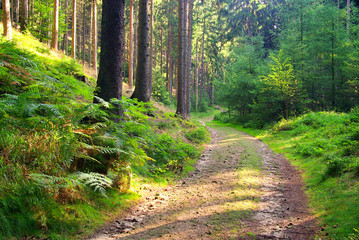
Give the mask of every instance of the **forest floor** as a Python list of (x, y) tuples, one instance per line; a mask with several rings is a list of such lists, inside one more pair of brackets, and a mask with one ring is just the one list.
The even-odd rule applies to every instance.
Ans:
[(274, 153), (262, 142), (238, 130), (215, 123), (209, 123), (212, 139), (211, 143), (207, 145), (201, 157), (195, 166), (195, 170), (186, 177), (169, 186), (156, 188), (145, 185), (141, 189), (143, 201), (117, 220), (109, 224), (97, 232), (91, 239), (96, 240), (119, 239), (179, 239), (183, 240), (192, 239), (298, 239), (309, 240), (314, 238), (318, 230), (315, 217), (310, 212), (304, 192), (304, 187), (300, 174), (280, 155)]

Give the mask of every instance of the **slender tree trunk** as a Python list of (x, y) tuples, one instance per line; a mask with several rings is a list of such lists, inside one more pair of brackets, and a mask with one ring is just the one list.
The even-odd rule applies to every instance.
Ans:
[(184, 71), (183, 72), (184, 64), (184, 55), (183, 57), (184, 49), (184, 37), (183, 39), (184, 31), (184, 18), (183, 20), (184, 12), (184, 1), (180, 0), (178, 0), (178, 49), (177, 70), (177, 107), (176, 114), (184, 118), (185, 116), (185, 93), (184, 82), (183, 80), (185, 76), (183, 75)]
[(93, 45), (92, 38), (92, 31), (93, 19), (92, 14), (93, 16), (93, 8), (92, 4), (94, 3), (90, 3), (90, 9), (89, 7), (90, 12), (89, 16), (90, 20), (88, 31), (89, 32), (88, 36), (88, 64), (91, 69), (92, 63), (92, 43)]
[(7, 39), (11, 40), (12, 38), (12, 29), (11, 24), (10, 7), (10, 1), (8, 0), (2, 0), (3, 18), (3, 26), (4, 30), (3, 34)]
[(171, 98), (172, 98), (172, 94), (173, 80), (173, 60), (172, 53), (173, 35), (173, 29), (171, 24), (170, 29), (169, 46), (169, 74), (168, 85), (168, 89), (170, 97)]
[(77, 10), (76, 9), (76, 0), (73, 0), (72, 2), (73, 6), (72, 17), (72, 35), (71, 52), (71, 57), (75, 59), (76, 59), (76, 40), (77, 36), (76, 31), (77, 22), (76, 15)]
[(160, 68), (161, 76), (162, 78), (163, 70), (163, 29), (161, 26), (160, 39)]
[(14, 17), (14, 13), (13, 9), (14, 11), (13, 5), (14, 7), (14, 0), (11, 0), (10, 3), (10, 7), (11, 5), (10, 10), (10, 20), (12, 24), (13, 22)]
[(172, 57), (170, 57), (171, 59), (170, 58), (169, 75), (169, 94), (170, 98), (172, 98), (173, 82), (173, 76), (174, 72), (173, 61)]
[(133, 0), (130, 0), (130, 14), (129, 39), (129, 80), (128, 78), (129, 88), (132, 89), (133, 87), (133, 53), (134, 55), (133, 46), (134, 35), (133, 32)]
[(14, 11), (14, 16), (15, 14), (14, 19), (14, 21), (17, 25), (19, 22), (19, 6), (20, 0), (14, 0), (14, 7), (13, 5)]
[(196, 69), (195, 86), (195, 110), (197, 113), (198, 109), (198, 96), (199, 90), (198, 92), (199, 88), (199, 55), (198, 48), (199, 44), (199, 40), (197, 37), (196, 52)]
[(26, 30), (27, 28), (28, 12), (28, 0), (21, 0), (20, 9), (20, 31), (22, 32)]
[(187, 107), (186, 108), (187, 112), (186, 113), (187, 117), (190, 117), (191, 109), (191, 76), (192, 54), (192, 37), (193, 27), (192, 29), (193, 18), (192, 13), (193, 15), (193, 0), (189, 0), (188, 20), (188, 41), (187, 60), (187, 84), (186, 103)]
[(149, 47), (149, 15), (149, 0), (139, 0), (139, 10), (138, 17), (139, 15), (138, 30), (138, 52), (137, 59), (136, 78), (135, 89), (131, 97), (132, 98), (137, 98), (139, 101), (146, 102), (150, 101), (151, 93), (151, 81), (149, 73), (150, 59), (153, 56), (149, 56), (150, 52)]
[[(124, 24), (125, 0), (104, 0), (102, 6), (101, 38), (100, 68), (97, 83), (97, 88), (95, 95), (107, 101), (113, 98), (120, 99), (122, 98), (122, 86), (123, 64), (124, 42), (124, 31), (125, 33)], [(122, 115), (120, 110), (114, 110), (118, 115)], [(97, 98), (93, 100), (97, 103)]]
[(68, 23), (68, 0), (65, 0), (64, 9), (65, 7), (65, 31), (63, 37), (62, 45), (62, 49), (65, 51), (65, 55), (69, 54), (68, 53)]
[(184, 101), (184, 105), (185, 105), (184, 109), (183, 118), (187, 119), (187, 85), (188, 73), (187, 74), (188, 67), (187, 69), (188, 64), (187, 60), (188, 60), (187, 56), (188, 54), (187, 49), (188, 51), (188, 0), (183, 0), (184, 2), (183, 25), (183, 72), (183, 78), (182, 76), (183, 81)]
[(83, 6), (82, 18), (83, 18), (82, 35), (82, 55), (83, 67), (85, 67), (86, 59), (86, 31), (87, 27), (86, 16), (86, 1), (84, 1)]
[(58, 49), (58, 39), (59, 25), (58, 20), (59, 22), (59, 0), (54, 0), (53, 13), (53, 21), (52, 34), (51, 45), (51, 49), (55, 50), (56, 52)]
[(202, 51), (201, 68), (201, 79), (200, 88), (199, 101), (198, 105), (201, 106), (202, 99), (203, 93), (204, 76), (204, 42), (205, 44), (204, 40), (206, 28), (206, 20), (204, 16), (203, 30), (202, 39)]
[[(153, 47), (153, 43), (154, 37), (153, 30), (154, 24), (153, 26), (154, 18), (154, 1), (152, 0), (150, 0), (151, 13), (150, 16), (150, 34), (149, 38), (150, 38), (149, 42), (150, 46), (150, 50), (149, 69), (149, 74), (150, 88), (152, 88), (152, 83), (153, 65), (153, 58), (154, 54)], [(150, 89), (150, 93), (151, 91), (153, 89)]]
[(134, 52), (133, 57), (134, 57), (133, 62), (133, 70), (134, 68), (133, 77), (134, 81), (136, 80), (136, 76), (137, 62), (138, 48), (137, 50), (138, 42), (138, 12), (134, 7), (134, 32), (133, 30), (134, 36), (134, 40), (133, 47), (134, 45), (133, 52)]
[[(92, 34), (93, 52), (93, 68), (96, 75), (97, 75), (98, 70), (97, 69), (97, 0), (93, 0), (93, 3), (92, 8), (93, 6), (92, 13), (93, 13), (92, 17), (93, 17), (92, 21), (93, 25)], [(102, 39), (102, 36), (101, 37)]]

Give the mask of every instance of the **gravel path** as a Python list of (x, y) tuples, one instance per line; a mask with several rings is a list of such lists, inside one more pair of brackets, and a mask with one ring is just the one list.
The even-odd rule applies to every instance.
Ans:
[(299, 239), (308, 240), (313, 239), (318, 228), (314, 219), (307, 206), (307, 200), (303, 190), (303, 184), (299, 173), (282, 157), (274, 153), (262, 142), (244, 133), (232, 128), (211, 124), (212, 141), (206, 148), (192, 173), (172, 186), (154, 189), (149, 186), (142, 186), (144, 201), (122, 217), (97, 232), (93, 240), (119, 239), (179, 239), (183, 240), (192, 239)]

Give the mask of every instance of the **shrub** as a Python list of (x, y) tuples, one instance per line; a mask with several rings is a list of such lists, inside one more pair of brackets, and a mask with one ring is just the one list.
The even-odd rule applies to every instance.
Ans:
[(206, 127), (202, 126), (200, 127), (188, 130), (185, 135), (185, 137), (189, 140), (194, 143), (203, 143), (208, 142), (210, 138), (209, 137), (209, 133)]

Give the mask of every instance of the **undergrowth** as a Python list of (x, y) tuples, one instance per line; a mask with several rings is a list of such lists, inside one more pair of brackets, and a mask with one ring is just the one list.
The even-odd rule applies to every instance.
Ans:
[[(313, 113), (309, 113), (299, 117), (280, 121), (268, 130), (255, 131), (251, 130), (249, 132), (264, 140), (267, 143), (276, 151), (285, 154), (289, 160), (303, 171), (303, 175), (306, 186), (306, 191), (310, 199), (311, 206), (318, 217), (319, 217), (322, 228), (320, 235), (326, 239), (359, 239), (357, 230), (359, 227), (359, 108), (355, 108), (349, 113), (321, 112)], [(248, 132), (248, 128), (243, 130)]]
[[(84, 235), (113, 216), (112, 212), (128, 206), (139, 198), (138, 194), (128, 191), (133, 177), (147, 181), (165, 181), (182, 175), (191, 169), (190, 165), (199, 155), (200, 144), (208, 140), (208, 131), (198, 124), (180, 119), (169, 113), (160, 112), (149, 103), (143, 103), (125, 98), (108, 102), (99, 99), (98, 104), (92, 104), (94, 80), (90, 78), (86, 83), (79, 81), (84, 75), (81, 66), (66, 56), (59, 57), (29, 35), (15, 33), (13, 43), (0, 38), (0, 202), (0, 239), (14, 238), (47, 237), (54, 239), (66, 239), (74, 237), (82, 231)], [(122, 106), (123, 116), (119, 122), (112, 113), (115, 106)]]

